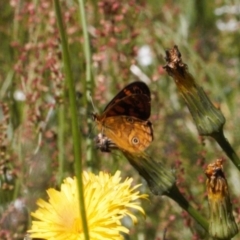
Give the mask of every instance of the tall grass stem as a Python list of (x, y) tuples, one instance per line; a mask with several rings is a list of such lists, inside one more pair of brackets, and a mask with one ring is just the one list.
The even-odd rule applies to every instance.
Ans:
[(63, 24), (61, 12), (60, 5), (58, 0), (54, 0), (55, 9), (59, 30), (61, 36), (62, 50), (64, 68), (65, 76), (68, 88), (69, 97), (70, 103), (70, 110), (71, 118), (72, 132), (74, 152), (75, 166), (75, 172), (78, 184), (78, 190), (80, 206), (80, 213), (82, 220), (83, 229), (85, 237), (85, 240), (89, 240), (88, 228), (86, 216), (83, 190), (82, 173), (82, 165), (81, 158), (82, 154), (81, 147), (81, 140), (77, 118), (76, 96), (75, 91), (73, 78), (71, 70), (70, 56), (69, 56), (67, 39)]

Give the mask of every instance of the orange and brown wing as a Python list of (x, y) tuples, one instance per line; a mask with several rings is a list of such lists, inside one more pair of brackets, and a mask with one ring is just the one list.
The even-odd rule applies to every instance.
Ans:
[(103, 133), (115, 143), (117, 147), (125, 151), (132, 152), (141, 152), (145, 150), (150, 144), (153, 140), (153, 132), (152, 125), (150, 121), (143, 121), (139, 119), (133, 117), (121, 116), (116, 117), (109, 117), (104, 120), (104, 126)]

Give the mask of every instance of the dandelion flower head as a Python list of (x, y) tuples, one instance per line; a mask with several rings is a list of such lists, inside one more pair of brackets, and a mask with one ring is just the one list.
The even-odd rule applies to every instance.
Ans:
[[(108, 240), (109, 239), (115, 240), (122, 239), (121, 232), (128, 233), (129, 231), (126, 227), (122, 226), (120, 220), (125, 216), (129, 216), (135, 223), (137, 219), (131, 211), (131, 209), (139, 210), (143, 214), (145, 213), (136, 200), (143, 198), (147, 198), (147, 195), (141, 194), (136, 190), (140, 185), (131, 187), (132, 179), (128, 178), (123, 182), (121, 182), (120, 171), (118, 171), (112, 176), (106, 173), (100, 172), (99, 175), (94, 175), (93, 173), (83, 172), (84, 197), (85, 201), (85, 207), (90, 238), (91, 240), (104, 239)], [(54, 189), (48, 189), (47, 192), (49, 198), (48, 202), (41, 199), (37, 200), (38, 209), (31, 215), (38, 220), (32, 221), (32, 226), (29, 232), (32, 238), (39, 238), (51, 240), (55, 239), (56, 240), (84, 240), (84, 233), (82, 229), (82, 224), (80, 215), (78, 194), (77, 193), (77, 182), (76, 178), (67, 177), (61, 186), (60, 192)]]

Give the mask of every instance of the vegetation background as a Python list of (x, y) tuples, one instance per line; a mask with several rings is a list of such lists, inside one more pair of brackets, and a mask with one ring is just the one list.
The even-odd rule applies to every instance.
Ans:
[[(208, 217), (208, 205), (205, 190), (205, 179), (204, 170), (207, 164), (221, 157), (226, 158), (225, 171), (229, 184), (235, 217), (239, 226), (240, 220), (240, 188), (239, 173), (216, 144), (210, 138), (200, 138), (187, 108), (177, 91), (174, 81), (168, 76), (163, 68), (165, 62), (164, 58), (166, 49), (178, 45), (185, 63), (198, 82), (205, 90), (212, 101), (219, 105), (226, 119), (224, 131), (226, 136), (236, 152), (240, 154), (240, 100), (239, 96), (240, 84), (240, 8), (238, 1), (204, 0), (199, 1), (123, 0), (106, 0), (96, 1), (86, 1), (86, 14), (91, 47), (92, 82), (91, 87), (93, 101), (96, 108), (100, 112), (122, 87), (135, 80), (141, 80), (147, 82), (152, 94), (152, 113), (151, 118), (154, 128), (154, 141), (148, 150), (149, 154), (164, 162), (176, 173), (178, 186), (186, 197), (204, 216)], [(40, 197), (46, 197), (46, 188), (57, 187), (63, 178), (74, 174), (71, 131), (69, 122), (68, 101), (62, 66), (59, 35), (52, 1), (46, 0), (36, 1), (13, 0), (0, 2), (0, 41), (1, 45), (0, 56), (0, 239), (22, 239), (29, 223), (29, 212), (36, 208), (35, 201)], [(102, 153), (96, 149), (92, 143), (97, 131), (89, 120), (94, 109), (88, 103), (86, 96), (86, 78), (82, 30), (78, 14), (77, 1), (67, 0), (61, 2), (65, 24), (67, 29), (73, 76), (76, 83), (76, 94), (79, 106), (79, 123), (81, 130), (83, 156), (82, 160), (85, 168), (97, 172), (101, 170), (113, 173), (120, 168), (123, 178), (131, 176), (136, 183), (143, 182), (142, 191), (150, 194), (150, 200), (142, 203), (146, 213), (146, 219), (140, 216), (138, 225), (134, 226), (127, 219), (123, 222), (132, 229), (126, 239), (162, 239), (165, 231), (168, 239), (200, 239), (200, 233), (196, 224), (176, 203), (166, 197), (152, 196), (146, 184), (122, 155), (118, 152)], [(234, 239), (240, 239), (239, 233)]]

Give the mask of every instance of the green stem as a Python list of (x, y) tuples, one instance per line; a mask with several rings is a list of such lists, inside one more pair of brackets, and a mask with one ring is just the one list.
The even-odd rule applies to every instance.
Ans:
[(64, 116), (65, 114), (64, 105), (62, 102), (59, 106), (57, 114), (58, 114), (58, 136), (57, 140), (58, 148), (58, 161), (59, 165), (58, 170), (58, 178), (57, 180), (58, 182), (59, 187), (63, 179), (64, 160)]
[(4, 100), (2, 99), (6, 96), (7, 92), (8, 91), (10, 86), (12, 86), (13, 83), (11, 82), (13, 82), (14, 72), (13, 70), (10, 70), (7, 75), (6, 79), (1, 83), (0, 92), (0, 100)]
[(222, 130), (219, 132), (215, 133), (211, 135), (217, 142), (224, 151), (226, 154), (231, 160), (238, 169), (240, 172), (240, 160), (239, 158), (230, 144), (227, 140), (224, 135), (223, 130)]
[(191, 216), (208, 232), (208, 223), (206, 219), (197, 211), (193, 208), (180, 192), (176, 185), (174, 184), (171, 189), (170, 189), (168, 193), (165, 193), (165, 195), (166, 195), (171, 198), (171, 199), (175, 201)]
[[(83, 31), (84, 43), (84, 52), (86, 63), (86, 80), (87, 86), (86, 90), (90, 90), (91, 89), (91, 53), (90, 49), (89, 36), (87, 30), (87, 26), (85, 12), (83, 0), (79, 0), (79, 7), (81, 23)], [(90, 88), (88, 88), (89, 86)]]
[[(81, 23), (83, 31), (84, 42), (83, 46), (84, 50), (84, 54), (86, 63), (86, 81), (83, 83), (85, 84), (84, 89), (85, 89), (84, 100), (87, 111), (87, 112), (91, 112), (88, 110), (91, 105), (91, 96), (92, 91), (91, 70), (91, 54), (89, 36), (87, 28), (86, 15), (85, 13), (84, 2), (83, 0), (79, 0), (79, 18), (81, 19)], [(93, 159), (93, 154), (92, 150), (93, 148), (93, 144), (91, 139), (87, 139), (86, 144), (87, 146), (86, 159), (89, 168), (92, 164), (91, 163)], [(92, 128), (92, 120), (90, 116), (87, 118), (87, 122), (88, 128), (90, 131)]]
[(63, 25), (61, 13), (60, 5), (58, 0), (54, 0), (55, 10), (59, 29), (61, 37), (62, 45), (62, 51), (66, 81), (68, 85), (68, 89), (70, 104), (71, 121), (74, 150), (75, 166), (75, 173), (77, 180), (78, 186), (78, 190), (80, 205), (80, 213), (82, 220), (82, 225), (85, 237), (86, 240), (90, 239), (89, 238), (88, 228), (86, 216), (83, 190), (82, 173), (82, 169), (81, 154), (82, 156), (81, 147), (81, 141), (78, 124), (77, 118), (77, 114), (76, 99), (73, 79), (71, 69), (70, 59), (68, 50), (68, 46), (67, 39)]

